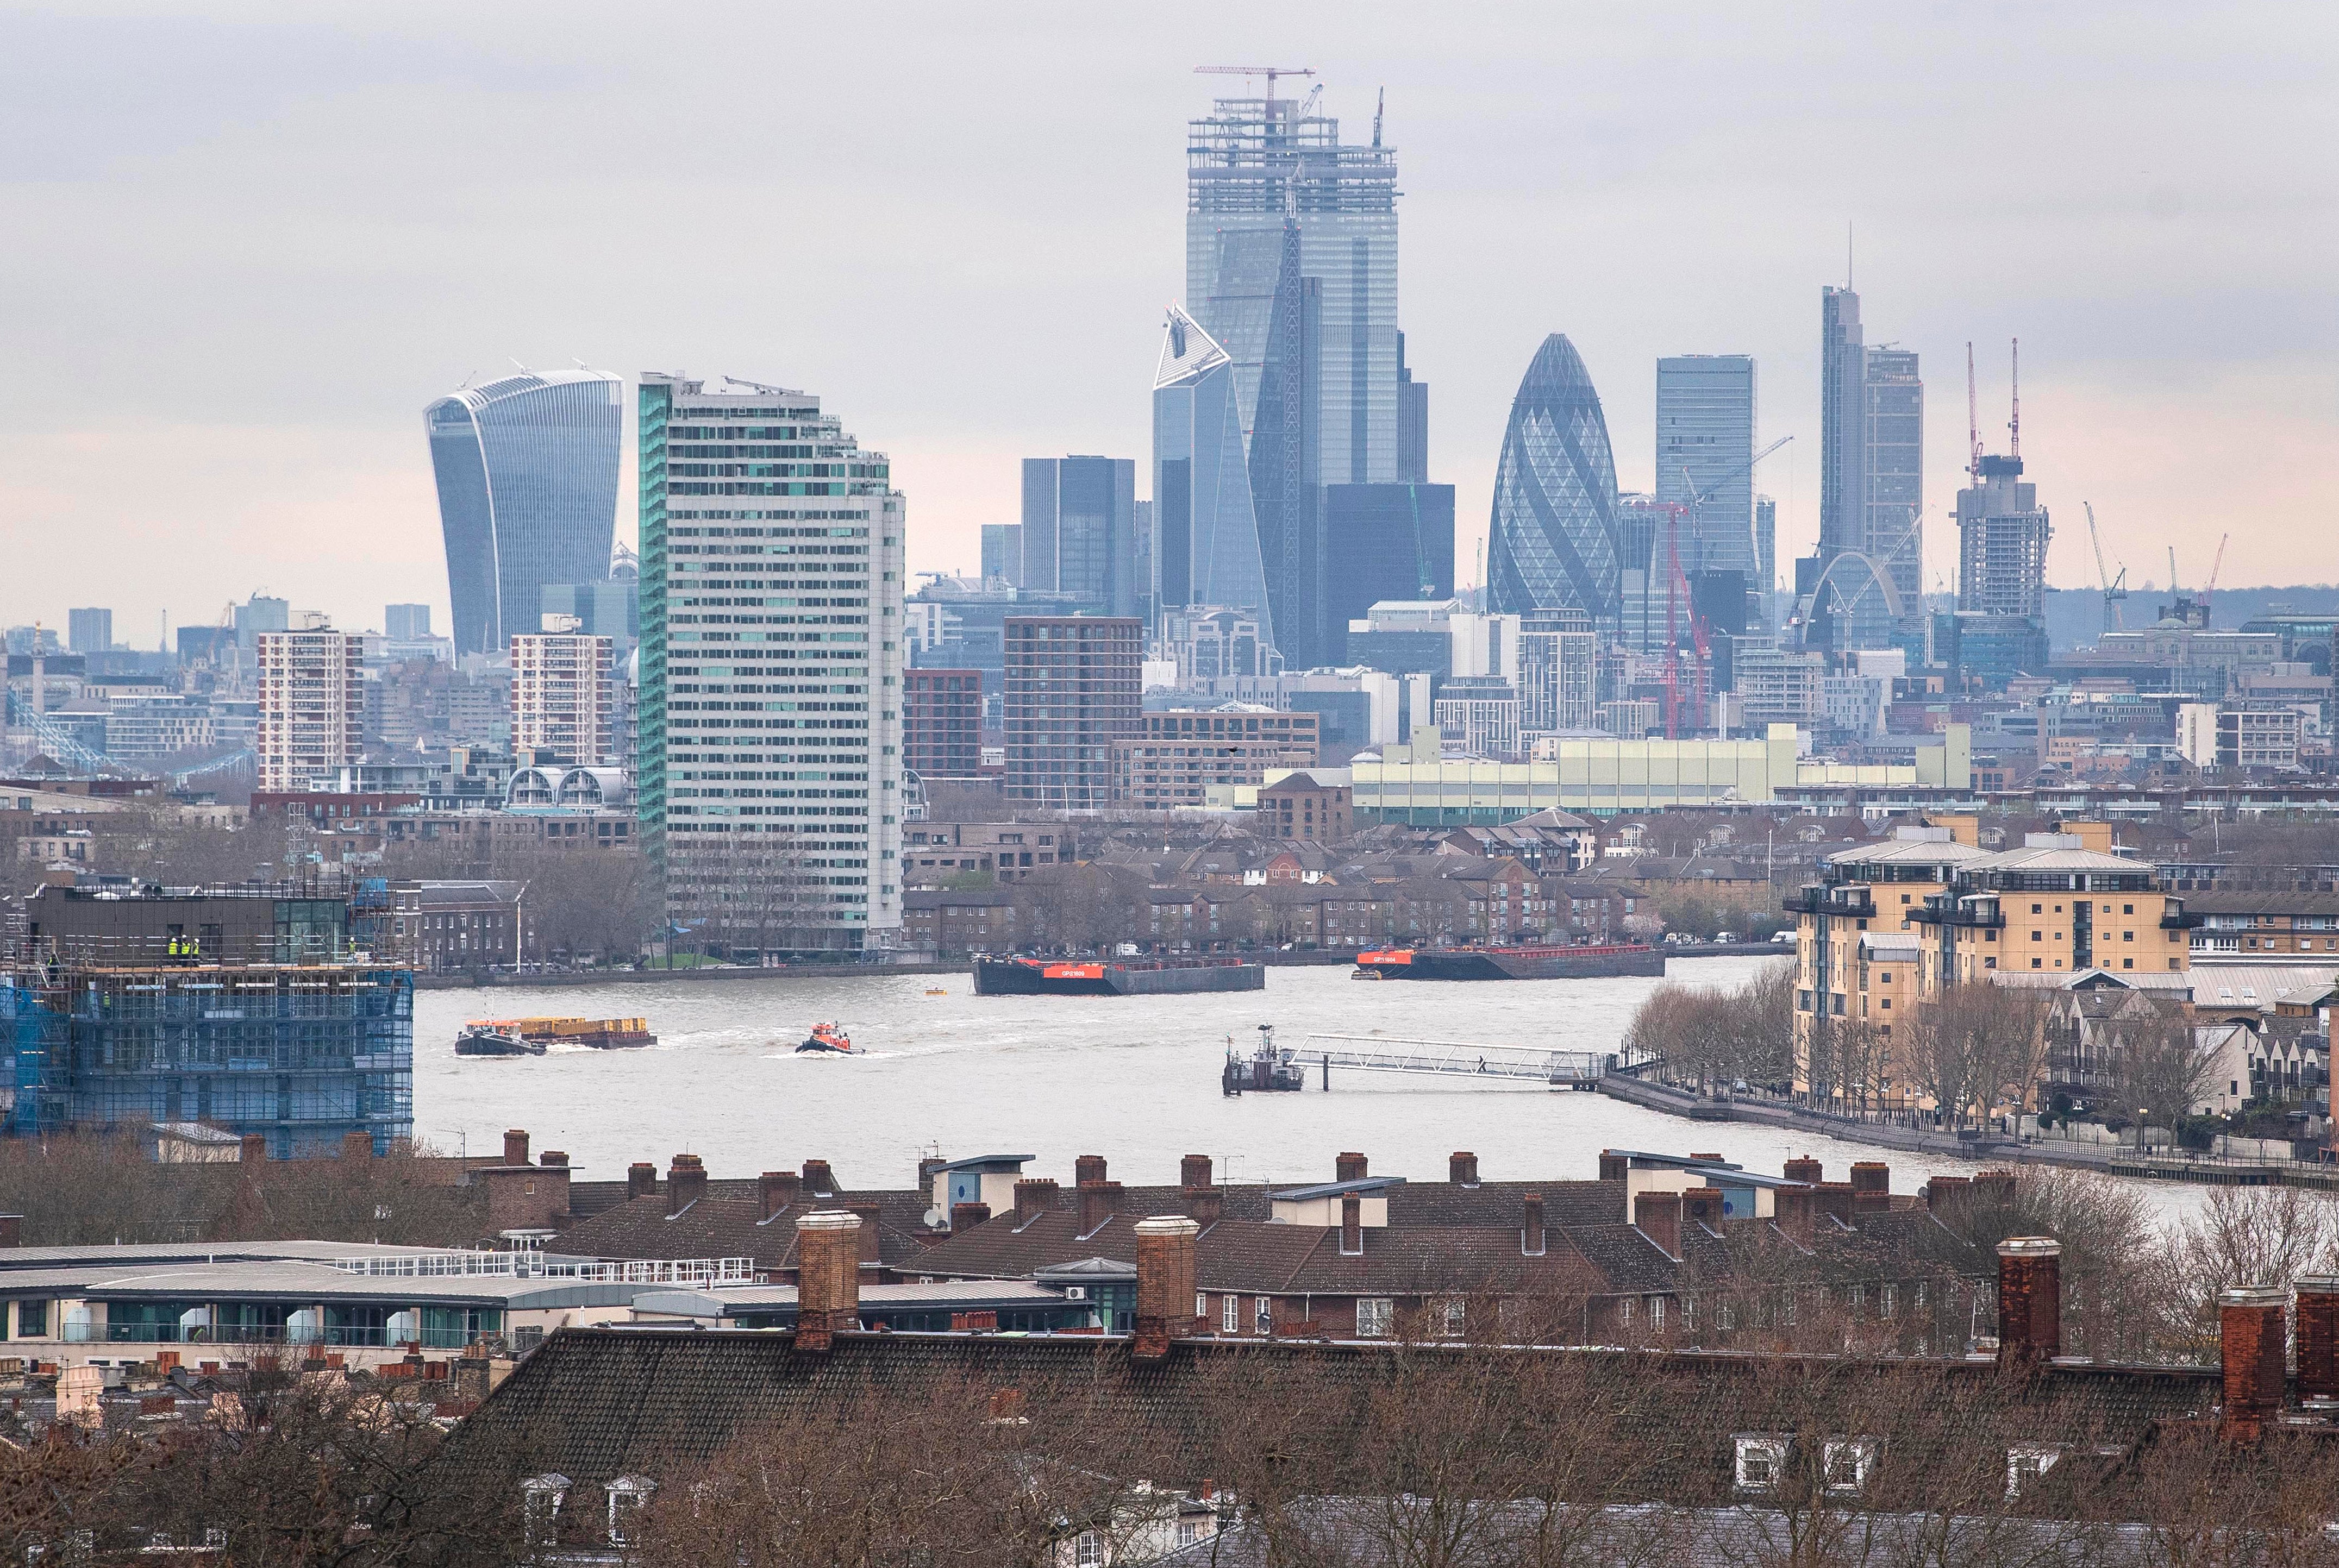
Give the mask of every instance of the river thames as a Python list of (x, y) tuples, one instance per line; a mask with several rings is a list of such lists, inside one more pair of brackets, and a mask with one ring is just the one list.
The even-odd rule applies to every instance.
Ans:
[[(1357, 983), (1344, 967), (1271, 967), (1264, 991), (1177, 997), (1090, 998), (976, 997), (968, 974), (681, 981), (664, 984), (420, 991), (416, 995), (415, 1103), (417, 1137), (448, 1152), (492, 1150), (506, 1128), (527, 1128), (537, 1149), (565, 1149), (585, 1179), (617, 1178), (629, 1161), (697, 1153), (716, 1176), (739, 1177), (824, 1157), (854, 1188), (910, 1187), (920, 1155), (1029, 1154), (1040, 1173), (1068, 1180), (1076, 1154), (1106, 1154), (1115, 1178), (1134, 1185), (1174, 1183), (1182, 1154), (1212, 1155), (1223, 1181), (1330, 1179), (1337, 1152), (1365, 1151), (1376, 1173), (1444, 1180), (1451, 1150), (1475, 1150), (1487, 1178), (1591, 1178), (1601, 1148), (1717, 1151), (1756, 1170), (1776, 1172), (1791, 1154), (1816, 1153), (1835, 1180), (1852, 1159), (1890, 1160), (1895, 1191), (1913, 1191), (1926, 1175), (1975, 1167), (1734, 1123), (1692, 1123), (1594, 1094), (1336, 1070), (1331, 1091), (1222, 1097), (1218, 1076), (1229, 1034), (1247, 1053), (1262, 1022), (1290, 1046), (1317, 1032), (1612, 1051), (1655, 979)], [(659, 1044), (630, 1051), (558, 1048), (541, 1058), (457, 1058), (452, 1044), (464, 1020), (483, 1015), (644, 1016)], [(1673, 960), (1673, 977), (1699, 986), (1734, 986), (1781, 958)], [(815, 1021), (840, 1022), (866, 1057), (797, 1055), (794, 1048)]]

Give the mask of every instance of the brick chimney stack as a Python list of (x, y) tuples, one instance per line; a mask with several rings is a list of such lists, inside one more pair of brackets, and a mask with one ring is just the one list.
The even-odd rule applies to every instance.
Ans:
[(1355, 1193), (1341, 1198), (1340, 1253), (1344, 1256), (1361, 1256), (1364, 1250), (1362, 1236), (1361, 1200)]
[(1938, 1174), (1929, 1179), (1923, 1191), (1927, 1209), (1947, 1223), (1960, 1217), (1967, 1199), (1970, 1184), (1968, 1178)]
[(1819, 1159), (1807, 1155), (1789, 1159), (1782, 1168), (1782, 1174), (1785, 1179), (1815, 1187), (1824, 1180), (1823, 1165)]
[(503, 1136), (503, 1163), (508, 1167), (525, 1166), (529, 1163), (529, 1134), (524, 1129), (514, 1129), (507, 1130)]
[(2059, 1242), (2051, 1238), (2011, 1238), (1999, 1244), (1999, 1360), (2001, 1366), (2027, 1366), (2046, 1361), (2060, 1354)]
[(1702, 1224), (1710, 1229), (1717, 1229), (1723, 1222), (1723, 1195), (1720, 1189), (1711, 1187), (1698, 1187), (1685, 1189), (1683, 1195), (1684, 1220)]
[(563, 1150), (547, 1150), (539, 1158), (538, 1163), (541, 1168), (567, 1169), (570, 1165), (569, 1156)]
[(798, 1323), (795, 1342), (797, 1349), (824, 1352), (831, 1348), (835, 1334), (858, 1328), (860, 1218), (851, 1212), (833, 1209), (804, 1214), (796, 1219), (798, 1263)]
[(1102, 1182), (1108, 1178), (1107, 1159), (1101, 1155), (1090, 1154), (1077, 1157), (1075, 1164), (1075, 1186), (1084, 1187), (1092, 1182)]
[(1367, 1178), (1368, 1172), (1368, 1162), (1366, 1154), (1350, 1151), (1338, 1154), (1336, 1159), (1336, 1181), (1343, 1182)]
[(0, 1214), (0, 1247), (16, 1247), (22, 1245), (21, 1237), (23, 1215), (18, 1214)]
[(1606, 1149), (1599, 1155), (1597, 1178), (1603, 1181), (1622, 1181), (1626, 1179), (1630, 1165), (1629, 1156), (1620, 1151)]
[(2265, 1422), (2278, 1415), (2285, 1402), (2285, 1305), (2287, 1292), (2277, 1287), (2243, 1287), (2223, 1290), (2218, 1297), (2224, 1395), (2222, 1429), (2226, 1437), (2252, 1442), (2261, 1435)]
[(1224, 1194), (1217, 1188), (1189, 1188), (1182, 1190), (1189, 1214), (1199, 1227), (1206, 1228), (1215, 1224), (1223, 1217)]
[(804, 1189), (808, 1194), (819, 1197), (833, 1197), (840, 1190), (828, 1161), (822, 1159), (808, 1159), (802, 1164), (801, 1179)]
[(1855, 1211), (1855, 1196), (1853, 1188), (1850, 1182), (1821, 1182), (1814, 1186), (1814, 1207), (1818, 1214), (1832, 1216), (1849, 1223)]
[(1027, 1178), (1017, 1180), (1014, 1186), (1014, 1223), (1020, 1228), (1038, 1217), (1055, 1208), (1058, 1203), (1059, 1185), (1054, 1178)]
[(1524, 1256), (1539, 1257), (1545, 1254), (1545, 1200), (1540, 1192), (1530, 1191), (1523, 1195), (1522, 1251)]
[(800, 1190), (800, 1177), (794, 1171), (766, 1171), (758, 1176), (759, 1213), (762, 1218), (769, 1220), (797, 1200)]
[(1479, 1184), (1477, 1156), (1468, 1151), (1456, 1151), (1449, 1157), (1449, 1182), (1466, 1188), (1476, 1188)]
[(240, 1160), (244, 1164), (256, 1165), (265, 1162), (268, 1158), (266, 1135), (262, 1134), (245, 1134), (240, 1140)]
[(678, 1153), (673, 1159), (667, 1176), (668, 1197), (667, 1214), (670, 1218), (706, 1195), (707, 1176), (700, 1158), (695, 1154)]
[(938, 1156), (921, 1157), (917, 1164), (916, 1189), (921, 1192), (932, 1192), (933, 1176), (949, 1163)]
[(1200, 1228), (1193, 1219), (1180, 1216), (1157, 1216), (1140, 1220), (1135, 1227), (1137, 1240), (1137, 1294), (1132, 1354), (1139, 1361), (1158, 1361), (1167, 1356), (1171, 1341), (1190, 1336), (1194, 1323), (1192, 1312), (1196, 1297), (1196, 1240)]
[(881, 1231), (879, 1223), (880, 1208), (876, 1203), (856, 1203), (844, 1206), (848, 1212), (854, 1214), (862, 1222), (858, 1236), (859, 1247), (858, 1259), (862, 1263), (877, 1264), (882, 1262)]
[(1775, 1189), (1773, 1195), (1773, 1220), (1780, 1231), (1795, 1244), (1807, 1249), (1813, 1245), (1816, 1219), (1816, 1188), (1809, 1184), (1798, 1184)]
[(1889, 1164), (1878, 1161), (1860, 1161), (1852, 1164), (1850, 1173), (1854, 1211), (1858, 1213), (1888, 1211), (1890, 1208)]
[(2295, 1283), (2297, 1301), (2296, 1351), (2298, 1393), (2302, 1399), (2339, 1400), (2339, 1276), (2302, 1276)]
[(954, 1203), (950, 1208), (950, 1228), (955, 1233), (966, 1230), (986, 1222), (992, 1217), (988, 1204), (977, 1201)]
[(1683, 1201), (1680, 1193), (1644, 1191), (1635, 1197), (1633, 1220), (1635, 1227), (1670, 1257), (1678, 1260), (1683, 1257), (1681, 1229)]
[(1182, 1188), (1191, 1190), (1210, 1188), (1213, 1184), (1213, 1168), (1211, 1159), (1208, 1155), (1189, 1154), (1182, 1158), (1180, 1167), (1180, 1185)]
[(654, 1164), (646, 1161), (636, 1161), (628, 1166), (627, 1178), (627, 1196), (629, 1199), (654, 1193), (656, 1186), (656, 1171)]
[(1119, 1210), (1122, 1191), (1121, 1183), (1098, 1179), (1082, 1185), (1079, 1190), (1081, 1233), (1083, 1237), (1092, 1234), (1105, 1224)]

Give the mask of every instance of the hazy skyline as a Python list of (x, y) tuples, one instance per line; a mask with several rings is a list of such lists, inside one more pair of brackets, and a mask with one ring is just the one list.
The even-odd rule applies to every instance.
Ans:
[[(864, 446), (889, 452), (908, 507), (911, 569), (975, 568), (980, 524), (1016, 519), (1021, 458), (1090, 452), (1143, 459), (1162, 309), (1182, 291), (1185, 123), (1242, 81), (1190, 74), (1197, 64), (1311, 65), (1350, 139), (1367, 136), (1377, 88), (1402, 169), (1400, 309), (1409, 363), (1432, 386), (1431, 478), (1457, 486), (1457, 577), (1471, 579), (1510, 397), (1546, 332), (1568, 333), (1601, 393), (1624, 488), (1651, 488), (1654, 361), (1666, 353), (1751, 353), (1758, 361), (1761, 440), (1793, 434), (1758, 481), (1778, 501), (1781, 571), (1817, 536), (1819, 289), (1845, 280), (1847, 224), (1868, 340), (1917, 349), (1927, 381), (1927, 587), (1949, 571), (1966, 448), (1964, 345), (1976, 344), (1985, 446), (2004, 448), (2007, 339), (2023, 340), (2023, 452), (2056, 525), (2050, 581), (2093, 586), (2081, 501), (2090, 500), (2132, 582), (2199, 581), (2226, 529), (2226, 586), (2338, 580), (2339, 313), (2334, 311), (2334, 24), (2322, 7), (1669, 7), (1652, 13), (1480, 10), (1462, 27), (1421, 6), (878, 8), (725, 17), (718, 35), (603, 5), (416, 6), (324, 19), (308, 7), (0, 7), (0, 152), (10, 212), (0, 528), (11, 558), (0, 618), (62, 625), (68, 606), (110, 605), (119, 640), (152, 647), (159, 623), (206, 625), (258, 587), (370, 627), (386, 602), (429, 602), (443, 631), (449, 594), (421, 410), (436, 396), (522, 364), (745, 376), (814, 391)], [(621, 485), (617, 537), (633, 537), (630, 465)]]

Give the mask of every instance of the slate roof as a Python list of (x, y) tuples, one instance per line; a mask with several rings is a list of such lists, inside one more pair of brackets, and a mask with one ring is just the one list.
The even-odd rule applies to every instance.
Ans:
[[(798, 1414), (842, 1410), (873, 1389), (915, 1397), (926, 1387), (963, 1384), (1019, 1391), (1041, 1430), (1050, 1404), (1073, 1401), (1091, 1416), (1149, 1440), (1166, 1465), (1210, 1464), (1217, 1400), (1247, 1366), (1305, 1369), (1329, 1393), (1349, 1396), (1358, 1432), (1367, 1422), (1366, 1399), (1402, 1366), (1436, 1377), (1439, 1353), (1380, 1345), (1180, 1340), (1160, 1363), (1138, 1363), (1122, 1337), (847, 1334), (825, 1353), (797, 1350), (793, 1334), (776, 1331), (673, 1333), (625, 1328), (562, 1329), (529, 1356), (457, 1434), (456, 1462), (469, 1445), (510, 1445), (535, 1469), (556, 1471), (587, 1487), (627, 1474), (676, 1477), (716, 1456), (731, 1438)], [(1651, 1494), (1676, 1503), (1728, 1502), (1732, 1434), (1801, 1429), (1815, 1397), (1862, 1422), (1897, 1406), (1907, 1426), (1891, 1442), (2021, 1441), (2132, 1450), (2159, 1424), (2206, 1415), (2219, 1402), (2222, 1383), (2216, 1370), (2055, 1364), (2018, 1378), (1989, 1363), (1554, 1348), (1487, 1352), (1530, 1363), (1554, 1357), (1630, 1397), (1616, 1420), (1619, 1436), (1648, 1445), (1665, 1461), (1642, 1473)], [(1201, 1475), (1163, 1474), (1157, 1482), (1190, 1485)], [(1346, 1438), (1337, 1424), (1323, 1434), (1335, 1445)]]
[(624, 1201), (581, 1219), (544, 1244), (553, 1254), (610, 1259), (751, 1257), (760, 1271), (794, 1268), (797, 1218), (813, 1210), (876, 1205), (881, 1260), (889, 1267), (909, 1267), (927, 1249), (929, 1235), (923, 1228), (923, 1195), (899, 1191), (848, 1192), (801, 1201), (765, 1219), (755, 1181), (709, 1181), (707, 1193), (678, 1214), (669, 1215), (671, 1197), (663, 1190)]

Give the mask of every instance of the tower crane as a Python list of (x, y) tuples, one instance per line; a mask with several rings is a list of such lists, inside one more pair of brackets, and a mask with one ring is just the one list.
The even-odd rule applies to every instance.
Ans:
[(2103, 592), (2107, 622), (2109, 629), (2124, 630), (2124, 616), (2121, 606), (2129, 594), (2126, 585), (2126, 566), (2116, 577), (2108, 573), (2091, 504), (2083, 501)]
[(2213, 561), (2213, 566), (2201, 596), (2201, 608), (2204, 625), (2207, 625), (2210, 602), (2222, 565), (2222, 558), (2230, 537), (2230, 531), (2222, 536)]
[(1195, 74), (1240, 75), (1246, 77), (1264, 76), (1267, 84), (1266, 100), (1271, 104), (1275, 95), (1275, 83), (1279, 76), (1313, 77), (1316, 74), (1312, 68), (1294, 68), (1258, 65), (1206, 65), (1194, 68)]
[(1685, 465), (1681, 470), (1689, 505), (1666, 507), (1668, 567), (1665, 721), (1667, 739), (1677, 738), (1680, 705), (1681, 622), (1685, 614), (1695, 656), (1691, 676), (1693, 694), (1692, 714), (1702, 715), (1705, 710), (1707, 672), (1710, 667), (1711, 636), (1703, 617), (1696, 612), (1679, 556), (1678, 522), (1683, 512), (1689, 511), (1694, 526), (1702, 520), (1702, 508), (1720, 486), (1747, 472), (1794, 439), (1792, 434), (1774, 441), (1744, 462), (1717, 474), (1702, 491)]

